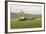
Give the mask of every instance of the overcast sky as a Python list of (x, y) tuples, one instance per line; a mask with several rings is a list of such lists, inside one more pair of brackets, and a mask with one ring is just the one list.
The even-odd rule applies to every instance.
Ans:
[(23, 10), (24, 13), (31, 14), (41, 14), (42, 13), (42, 9), (40, 5), (23, 5), (15, 4), (11, 4), (10, 7), (11, 12), (16, 13), (17, 11), (20, 12), (18, 11)]

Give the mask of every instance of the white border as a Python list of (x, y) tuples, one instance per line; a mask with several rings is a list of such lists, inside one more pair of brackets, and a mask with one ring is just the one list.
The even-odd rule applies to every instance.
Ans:
[[(12, 2), (8, 2), (8, 32), (16, 32), (27, 31), (33, 31), (40, 30), (44, 30), (44, 4), (36, 4), (26, 3), (22, 3)], [(20, 29), (10, 29), (10, 4), (22, 4), (31, 5), (29, 4), (34, 5), (41, 5), (42, 7), (42, 27), (40, 28), (32, 28)]]

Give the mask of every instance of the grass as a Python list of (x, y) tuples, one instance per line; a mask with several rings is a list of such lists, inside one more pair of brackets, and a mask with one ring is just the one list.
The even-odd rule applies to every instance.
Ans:
[(16, 18), (11, 18), (11, 29), (20, 28), (37, 28), (42, 27), (41, 18), (41, 17), (36, 18), (40, 20), (34, 20), (36, 19), (30, 20), (29, 19), (27, 20), (22, 21), (16, 20)]

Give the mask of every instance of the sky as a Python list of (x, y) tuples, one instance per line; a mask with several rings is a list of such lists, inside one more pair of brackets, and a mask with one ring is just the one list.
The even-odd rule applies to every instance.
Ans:
[(23, 10), (24, 13), (31, 14), (42, 14), (42, 7), (39, 5), (27, 5), (15, 4), (10, 4), (10, 9), (12, 13), (19, 13), (20, 10)]

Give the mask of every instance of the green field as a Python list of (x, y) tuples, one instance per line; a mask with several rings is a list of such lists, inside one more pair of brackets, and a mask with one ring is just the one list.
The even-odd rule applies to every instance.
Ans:
[[(29, 16), (28, 19), (23, 21), (16, 20), (19, 19), (18, 17), (16, 18), (11, 17), (11, 22), (10, 23), (11, 29), (13, 29), (18, 28), (16, 29), (21, 28), (37, 28), (42, 27), (42, 24), (41, 19), (42, 21), (41, 16), (35, 16), (35, 19), (30, 20)], [(30, 15), (30, 17), (31, 17), (31, 16)], [(33, 17), (34, 17), (34, 16), (33, 15)], [(37, 18), (36, 19), (36, 17), (37, 17)]]

